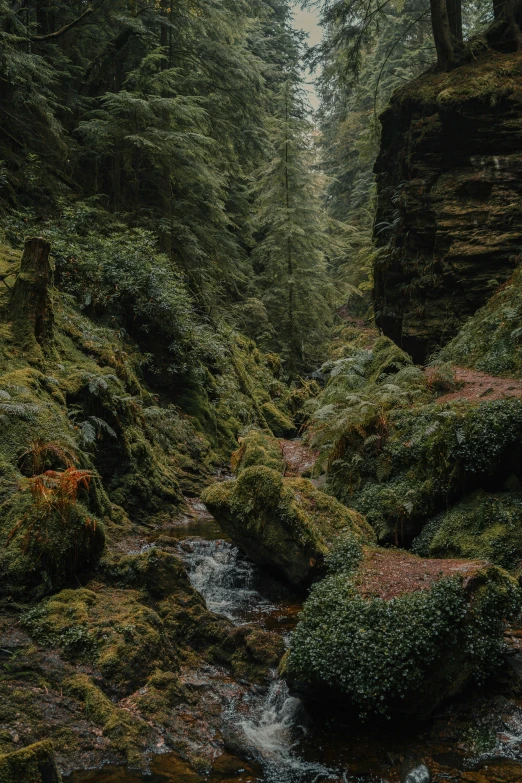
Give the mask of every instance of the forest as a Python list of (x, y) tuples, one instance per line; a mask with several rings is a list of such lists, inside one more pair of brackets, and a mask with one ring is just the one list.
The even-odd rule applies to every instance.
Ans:
[[(0, 783), (518, 783), (522, 776), (522, 3), (509, 0), (271, 0), (0, 0)], [(298, 22), (299, 7), (318, 19), (322, 40), (312, 46)], [(318, 105), (310, 106), (310, 82)]]

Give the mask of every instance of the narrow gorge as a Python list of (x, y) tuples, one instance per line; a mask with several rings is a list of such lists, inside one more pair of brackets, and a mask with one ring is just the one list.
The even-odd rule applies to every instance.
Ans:
[[(310, 48), (287, 0), (94, 1), (0, 0), (0, 783), (520, 783), (522, 775), (522, 5), (448, 0), (393, 2), (329, 0), (304, 4), (323, 39)], [(302, 88), (313, 77), (319, 108), (313, 113)]]

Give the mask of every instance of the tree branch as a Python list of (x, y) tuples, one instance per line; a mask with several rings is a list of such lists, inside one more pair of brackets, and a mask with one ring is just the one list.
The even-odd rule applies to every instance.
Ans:
[(94, 9), (90, 6), (86, 11), (77, 18), (57, 31), (44, 35), (30, 36), (30, 40), (34, 42), (40, 42), (58, 38), (66, 32), (78, 24), (85, 18), (89, 15), (93, 13)]

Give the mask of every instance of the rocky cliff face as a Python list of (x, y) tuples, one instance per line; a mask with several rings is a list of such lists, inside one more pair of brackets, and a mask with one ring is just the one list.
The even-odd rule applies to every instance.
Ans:
[(454, 335), (464, 321), (483, 305), (519, 262), (522, 243), (522, 54), (493, 51), (478, 41), (473, 59), (452, 72), (423, 75), (397, 92), (383, 115), (381, 151), (376, 164), (378, 205), (375, 233), (381, 252), (375, 268), (375, 304), (377, 325), (419, 362)]

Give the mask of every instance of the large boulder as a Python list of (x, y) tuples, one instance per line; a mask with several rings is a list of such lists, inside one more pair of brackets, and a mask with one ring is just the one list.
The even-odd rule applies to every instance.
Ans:
[(244, 469), (237, 480), (213, 485), (205, 490), (202, 499), (225, 532), (256, 562), (273, 567), (295, 585), (303, 587), (308, 585), (322, 572), (324, 560), (336, 539), (343, 534), (352, 533), (358, 540), (373, 541), (373, 531), (362, 516), (314, 487), (310, 480), (299, 478), (283, 478), (279, 472), (264, 466), (254, 466)]
[(424, 717), (443, 701), (457, 694), (474, 676), (483, 677), (499, 662), (502, 645), (503, 621), (520, 612), (520, 591), (514, 580), (504, 571), (484, 561), (425, 560), (404, 551), (361, 546), (348, 538), (330, 557), (330, 574), (313, 588), (291, 640), (290, 650), (282, 668), (291, 685), (313, 698), (329, 696), (348, 700), (361, 715), (397, 711)]
[(375, 168), (377, 175), (377, 196), (376, 241), (382, 248), (374, 273), (376, 322), (383, 332), (420, 362), (457, 332), (461, 324), (489, 299), (496, 287), (510, 276), (517, 261), (522, 240), (522, 210), (519, 187), (522, 165), (522, 59), (519, 52), (501, 53), (489, 50), (474, 52), (469, 61), (454, 70), (426, 73), (395, 92), (382, 117), (381, 149)]

